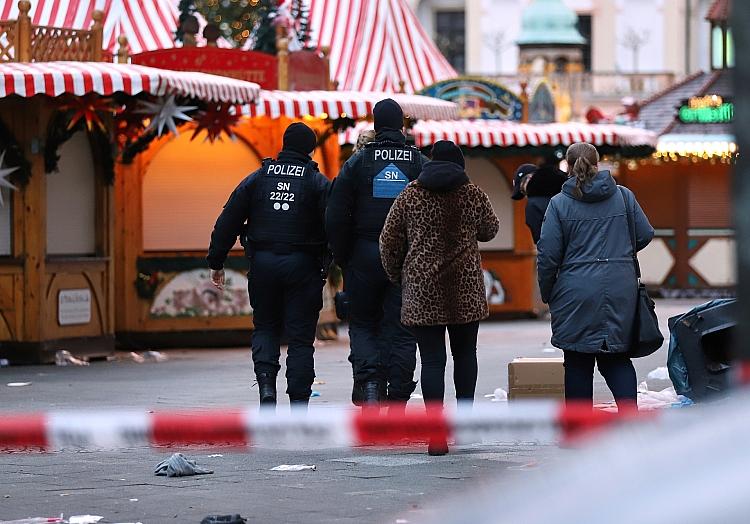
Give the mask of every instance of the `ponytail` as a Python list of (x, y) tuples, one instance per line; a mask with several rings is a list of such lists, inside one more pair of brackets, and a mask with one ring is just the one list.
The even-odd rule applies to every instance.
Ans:
[(566, 158), (569, 168), (569, 176), (576, 179), (574, 194), (577, 198), (583, 197), (583, 188), (595, 178), (598, 172), (598, 166), (599, 156), (595, 147), (589, 143), (579, 142), (571, 145), (566, 152)]

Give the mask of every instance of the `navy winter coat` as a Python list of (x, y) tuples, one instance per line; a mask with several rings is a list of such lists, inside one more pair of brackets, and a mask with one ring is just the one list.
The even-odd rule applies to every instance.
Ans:
[[(561, 349), (589, 353), (609, 352), (622, 353), (629, 349), (637, 295), (637, 279), (632, 258), (633, 252), (628, 227), (625, 202), (614, 180), (608, 171), (602, 171), (584, 189), (582, 198), (574, 197), (575, 179), (569, 179), (563, 186), (562, 193), (552, 198), (544, 218), (538, 249), (538, 276), (542, 299), (550, 305), (552, 321), (552, 344)], [(654, 231), (632, 192), (624, 187), (629, 209), (635, 209), (635, 230), (637, 251), (646, 247), (653, 237)]]

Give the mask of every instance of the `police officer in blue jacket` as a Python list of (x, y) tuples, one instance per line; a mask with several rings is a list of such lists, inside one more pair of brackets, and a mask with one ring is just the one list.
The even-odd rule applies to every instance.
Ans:
[(326, 231), (334, 258), (343, 269), (345, 288), (349, 298), (350, 316), (349, 332), (351, 349), (349, 358), (353, 368), (354, 384), (352, 400), (355, 404), (374, 404), (386, 399), (391, 403), (404, 406), (417, 384), (413, 380), (416, 363), (416, 341), (400, 322), (401, 288), (389, 282), (381, 263), (378, 240), (387, 215), (395, 199), (409, 182), (417, 178), (426, 160), (418, 149), (407, 145), (403, 131), (403, 111), (393, 99), (385, 99), (375, 105), (373, 112), (376, 137), (348, 160), (333, 183), (326, 212)]
[(277, 160), (265, 159), (261, 167), (241, 182), (233, 192), (214, 226), (207, 258), (213, 283), (221, 289), (224, 283), (223, 263), (239, 235), (251, 263), (248, 277), (250, 302), (253, 308), (252, 356), (262, 404), (276, 404), (276, 378), (279, 368), (281, 338), (284, 333), (288, 342), (287, 367), (287, 391), (292, 405), (307, 406), (314, 377), (313, 345), (319, 313), (322, 307), (322, 291), (325, 275), (326, 244), (323, 221), (329, 182), (319, 171), (311, 156), (317, 142), (315, 133), (303, 123), (294, 123), (287, 128), (283, 137), (283, 148)]

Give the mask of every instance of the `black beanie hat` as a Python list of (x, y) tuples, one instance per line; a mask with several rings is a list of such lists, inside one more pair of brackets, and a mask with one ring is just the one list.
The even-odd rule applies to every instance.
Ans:
[(441, 140), (434, 143), (431, 154), (432, 160), (439, 161), (448, 161), (460, 165), (461, 167), (465, 167), (465, 161), (464, 156), (460, 148), (451, 141)]
[(533, 173), (537, 170), (537, 166), (533, 164), (521, 164), (517, 169), (514, 176), (513, 189), (512, 193), (511, 198), (515, 200), (522, 200), (525, 195), (521, 188), (521, 184), (524, 178), (528, 175)]
[(384, 128), (395, 130), (400, 130), (404, 127), (403, 120), (403, 112), (401, 106), (394, 100), (389, 98), (377, 102), (373, 109), (374, 125), (375, 132), (377, 132)]
[(297, 122), (288, 126), (283, 136), (283, 150), (294, 151), (308, 156), (315, 148), (317, 144), (317, 138), (313, 130), (303, 123)]

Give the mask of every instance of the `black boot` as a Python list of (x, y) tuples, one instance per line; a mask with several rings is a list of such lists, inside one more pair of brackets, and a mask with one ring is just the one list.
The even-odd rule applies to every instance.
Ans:
[(363, 402), (364, 394), (363, 383), (354, 379), (351, 398), (352, 403), (356, 406), (361, 406)]
[(294, 398), (290, 396), (290, 408), (294, 411), (307, 411), (309, 403), (309, 398)]
[(379, 404), (381, 400), (382, 386), (381, 381), (372, 380), (364, 383), (363, 386), (363, 405), (371, 404)]
[(276, 376), (269, 373), (260, 373), (256, 375), (259, 388), (260, 405), (276, 405), (277, 398), (276, 387)]

